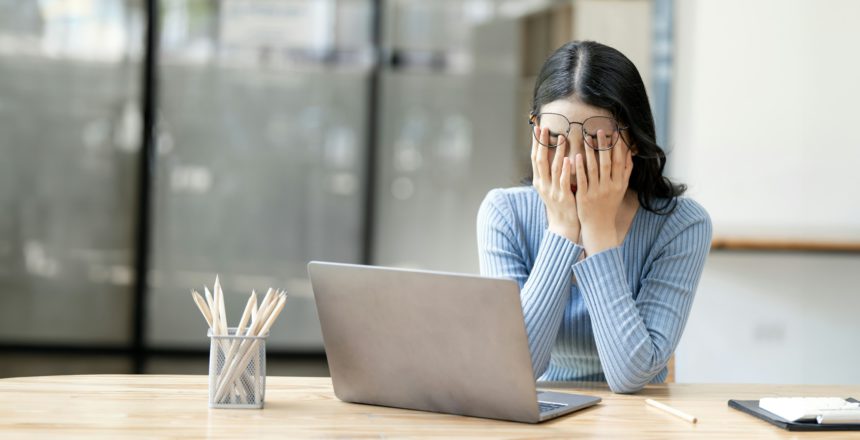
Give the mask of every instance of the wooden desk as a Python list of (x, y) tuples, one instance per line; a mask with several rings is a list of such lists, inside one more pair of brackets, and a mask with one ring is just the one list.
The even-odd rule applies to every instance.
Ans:
[[(781, 430), (757, 419), (729, 408), (726, 403), (729, 398), (755, 399), (765, 395), (813, 395), (860, 396), (860, 385), (845, 386), (719, 385), (672, 384), (650, 386), (636, 395), (613, 395), (604, 385), (566, 384), (552, 388), (598, 395), (605, 399), (599, 405), (574, 414), (537, 425), (524, 424), (345, 403), (334, 398), (329, 378), (268, 377), (265, 410), (208, 409), (206, 376), (125, 375), (87, 375), (1, 379), (0, 384), (0, 438), (202, 438), (300, 438), (304, 437), (349, 438), (435, 437), (444, 438), (478, 437), (489, 438), (637, 438), (654, 439), (702, 437), (744, 439), (766, 438), (831, 439), (860, 438), (860, 432), (796, 433)], [(694, 425), (644, 404), (645, 397), (654, 398), (697, 416), (700, 422)]]

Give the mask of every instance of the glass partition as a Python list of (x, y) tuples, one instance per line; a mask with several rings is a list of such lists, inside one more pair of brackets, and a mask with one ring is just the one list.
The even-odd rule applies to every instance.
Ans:
[(0, 342), (11, 344), (61, 344), (128, 345), (131, 337), (133, 254), (141, 121), (140, 114), (140, 70), (143, 28), (142, 1), (132, 0), (32, 1), (0, 0), (0, 157), (0, 291)]
[(219, 272), (224, 284), (228, 313), (235, 325), (252, 288), (262, 295), (268, 286), (288, 289), (288, 306), (272, 331), (269, 347), (276, 350), (321, 351), (322, 341), (305, 265), (312, 259), (360, 262), (362, 251), (367, 143), (367, 111), (372, 55), (370, 1), (164, 0), (159, 67), (159, 132), (151, 286), (147, 313), (148, 342), (154, 347), (198, 347), (205, 343), (205, 323), (192, 304), (189, 289), (212, 283)]

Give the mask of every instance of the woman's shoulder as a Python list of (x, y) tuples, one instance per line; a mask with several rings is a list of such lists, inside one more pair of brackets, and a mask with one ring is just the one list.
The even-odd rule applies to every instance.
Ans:
[(491, 206), (502, 212), (509, 214), (526, 209), (540, 202), (539, 196), (533, 186), (520, 185), (522, 186), (502, 188), (495, 188), (490, 190), (485, 197), (482, 206)]
[(669, 214), (677, 221), (687, 223), (705, 222), (710, 223), (710, 216), (706, 209), (699, 203), (690, 197), (684, 196), (680, 196), (675, 198), (676, 205), (674, 210)]
[[(686, 230), (694, 229), (710, 237), (712, 233), (712, 224), (710, 215), (702, 205), (690, 197), (684, 196), (680, 196), (670, 200), (662, 199), (656, 202), (657, 207), (665, 207), (671, 210), (664, 214), (650, 213), (657, 217), (663, 217), (662, 235), (674, 236)], [(665, 202), (669, 202), (668, 206)]]
[(541, 227), (545, 222), (545, 214), (541, 199), (532, 185), (526, 185), (521, 186), (491, 189), (486, 195), (479, 209), (478, 216), (479, 224), (487, 225), (492, 224), (505, 224), (512, 230), (523, 231)]

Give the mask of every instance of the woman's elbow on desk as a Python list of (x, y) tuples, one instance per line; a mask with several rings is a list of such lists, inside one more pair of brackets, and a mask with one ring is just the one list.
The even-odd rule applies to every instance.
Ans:
[(647, 383), (637, 384), (620, 384), (614, 381), (608, 381), (609, 387), (612, 392), (618, 394), (632, 394), (642, 390)]
[(604, 372), (607, 382), (611, 391), (617, 394), (630, 394), (635, 393), (641, 390), (655, 378), (659, 375), (660, 371), (659, 369), (658, 371), (652, 374), (636, 374), (630, 373), (626, 374), (612, 374), (607, 371)]
[(539, 357), (532, 359), (532, 363), (535, 381), (538, 381), (544, 374), (547, 370), (549, 366), (549, 356), (544, 356), (543, 358)]

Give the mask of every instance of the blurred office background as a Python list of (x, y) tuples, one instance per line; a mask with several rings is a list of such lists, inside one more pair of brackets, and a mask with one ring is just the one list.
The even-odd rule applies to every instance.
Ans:
[[(286, 288), (291, 298), (269, 341), (269, 374), (328, 375), (306, 265), (313, 259), (477, 273), (474, 214), (490, 188), (517, 185), (529, 169), (527, 112), (535, 75), (548, 54), (569, 39), (595, 39), (620, 49), (638, 66), (648, 88), (661, 142), (670, 153), (668, 173), (691, 185), (690, 194), (712, 212), (718, 236), (743, 239), (712, 252), (676, 362), (676, 380), (698, 382), (859, 383), (860, 375), (850, 365), (860, 359), (848, 336), (857, 332), (860, 203), (847, 176), (860, 160), (850, 130), (860, 65), (844, 57), (860, 34), (828, 19), (860, 15), (854, 2), (832, 0), (827, 13), (810, 1), (525, 0), (0, 0), (0, 349), (0, 376), (87, 373), (205, 373), (208, 360), (205, 324), (188, 292), (222, 276), (229, 314), (236, 319), (251, 289)], [(828, 144), (839, 160), (828, 162), (818, 143)]]

